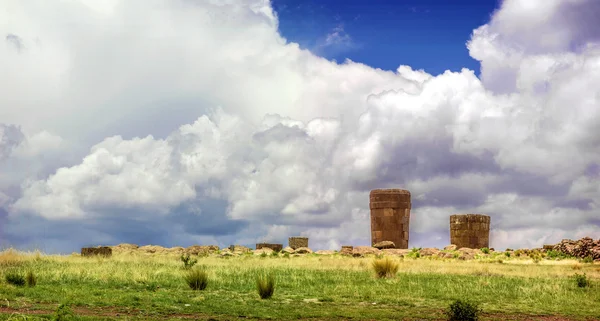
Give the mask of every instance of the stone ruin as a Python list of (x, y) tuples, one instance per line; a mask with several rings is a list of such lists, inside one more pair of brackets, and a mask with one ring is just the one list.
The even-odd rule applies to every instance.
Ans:
[(459, 248), (469, 248), (474, 249), (489, 248), (490, 216), (479, 214), (457, 214), (450, 216), (450, 243), (455, 245)]
[(81, 251), (81, 256), (101, 256), (108, 257), (112, 256), (112, 248), (110, 247), (104, 246), (100, 246), (98, 247), (92, 247), (82, 248)]
[(302, 247), (307, 248), (308, 248), (308, 237), (290, 237), (288, 241), (289, 243), (289, 247), (290, 247), (295, 250)]
[(589, 237), (584, 237), (583, 239), (577, 240), (564, 239), (559, 243), (553, 246), (553, 250), (564, 253), (564, 254), (575, 257), (584, 259), (585, 258), (590, 257), (594, 260), (600, 260), (600, 239), (594, 240)]
[(371, 233), (371, 245), (379, 243), (383, 241), (392, 241), (396, 248), (403, 249), (408, 249), (410, 212), (411, 206), (411, 195), (408, 190), (396, 189), (375, 189), (370, 192)]
[(269, 248), (276, 252), (280, 252), (283, 248), (283, 244), (262, 243), (257, 243), (255, 248), (258, 250), (264, 248)]

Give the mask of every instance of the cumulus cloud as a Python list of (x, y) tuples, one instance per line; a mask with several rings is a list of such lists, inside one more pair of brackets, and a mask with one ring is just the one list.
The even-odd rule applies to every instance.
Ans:
[[(369, 244), (368, 192), (374, 188), (397, 187), (410, 189), (413, 196), (410, 246), (445, 246), (448, 242), (449, 214), (466, 212), (492, 215), (492, 247), (530, 247), (598, 231), (600, 198), (600, 125), (600, 53), (597, 34), (589, 30), (589, 13), (599, 8), (594, 1), (505, 1), (488, 24), (475, 29), (468, 46), (471, 56), (481, 62), (481, 80), (470, 69), (433, 76), (401, 64), (396, 72), (384, 71), (350, 61), (340, 64), (318, 57), (279, 36), (277, 18), (268, 1), (112, 1), (102, 2), (76, 0), (55, 4), (9, 1), (11, 15), (0, 9), (0, 31), (12, 45), (0, 48), (0, 97), (0, 150), (0, 241), (20, 247), (42, 246), (49, 251), (72, 251), (83, 245), (124, 242), (186, 246), (194, 243), (251, 244), (260, 241), (284, 242), (290, 235), (308, 235), (313, 248), (337, 248), (343, 244)], [(13, 50), (17, 38), (22, 50)]]

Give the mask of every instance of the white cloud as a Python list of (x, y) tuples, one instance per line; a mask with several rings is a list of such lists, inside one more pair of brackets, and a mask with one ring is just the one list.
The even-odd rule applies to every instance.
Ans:
[[(54, 249), (70, 249), (84, 242), (100, 243), (137, 242), (188, 245), (194, 242), (249, 243), (265, 240), (285, 243), (288, 235), (308, 235), (313, 248), (335, 248), (343, 245), (369, 243), (368, 191), (373, 188), (398, 187), (413, 191), (411, 246), (443, 246), (447, 241), (448, 215), (456, 213), (486, 213), (492, 215), (492, 247), (538, 246), (561, 237), (576, 237), (597, 228), (599, 177), (590, 171), (600, 160), (600, 89), (600, 55), (596, 33), (579, 33), (585, 12), (598, 9), (594, 2), (580, 0), (565, 2), (505, 1), (490, 23), (475, 30), (468, 45), (471, 55), (482, 62), (482, 80), (466, 69), (435, 76), (402, 64), (394, 74), (351, 61), (335, 64), (285, 41), (277, 32), (278, 21), (268, 1), (114, 1), (101, 4), (76, 0), (50, 6), (43, 2), (8, 1), (0, 6), (11, 6), (10, 16), (0, 14), (0, 34), (13, 35), (8, 46), (0, 46), (0, 94), (0, 120), (21, 127), (0, 125), (0, 172), (12, 174), (0, 176), (0, 210), (5, 242), (14, 242), (26, 230), (32, 235), (18, 245), (26, 246), (52, 237), (34, 232), (59, 229), (72, 238), (52, 243)], [(566, 10), (573, 15), (562, 18), (557, 12)], [(15, 50), (14, 39), (19, 39), (21, 50)]]

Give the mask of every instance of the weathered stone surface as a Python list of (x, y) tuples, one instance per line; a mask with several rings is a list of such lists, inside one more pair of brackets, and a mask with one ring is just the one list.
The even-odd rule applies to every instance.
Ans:
[(288, 240), (289, 244), (289, 248), (290, 247), (293, 249), (297, 249), (303, 247), (309, 248), (308, 247), (308, 241), (309, 241), (308, 237), (290, 237)]
[(457, 245), (452, 244), (447, 246), (444, 249), (444, 250), (449, 251), (453, 251), (457, 250)]
[(310, 254), (314, 252), (310, 249), (306, 247), (302, 247), (295, 249), (295, 254)]
[(241, 254), (246, 253), (251, 251), (251, 249), (247, 247), (239, 245), (231, 245), (228, 249), (234, 253), (236, 253)]
[(183, 254), (185, 252), (185, 248), (181, 247), (173, 247), (172, 248), (168, 248), (165, 250), (169, 253), (174, 254)]
[(435, 248), (424, 248), (419, 251), (420, 256), (430, 256), (437, 255), (440, 251), (439, 249)]
[(104, 246), (101, 246), (97, 247), (81, 248), (81, 256), (101, 256), (108, 257), (112, 256), (112, 248), (110, 247)]
[(460, 248), (464, 247), (473, 248), (480, 248), (489, 247), (490, 216), (477, 214), (462, 214), (458, 215), (450, 215), (450, 242)]
[(391, 249), (396, 248), (396, 245), (391, 241), (382, 241), (373, 245), (373, 247), (381, 250), (384, 249)]
[(370, 192), (371, 244), (376, 244), (382, 241), (389, 241), (393, 242), (396, 248), (404, 249), (408, 248), (410, 214), (411, 204), (411, 196), (409, 191), (398, 189), (375, 189)]
[(352, 255), (353, 247), (354, 246), (342, 246), (341, 249), (340, 253), (343, 255)]

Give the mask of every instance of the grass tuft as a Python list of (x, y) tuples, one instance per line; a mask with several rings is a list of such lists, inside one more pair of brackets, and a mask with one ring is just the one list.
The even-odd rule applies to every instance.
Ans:
[(5, 279), (8, 284), (13, 284), (11, 285), (22, 287), (20, 286), (25, 286), (26, 282), (25, 278), (21, 273), (13, 271), (9, 272), (5, 274)]
[(271, 275), (259, 275), (256, 280), (258, 293), (261, 299), (266, 299), (271, 298), (274, 292), (275, 285), (275, 281), (273, 276)]
[(184, 278), (189, 287), (193, 290), (205, 290), (208, 284), (208, 275), (206, 271), (197, 269), (195, 269), (187, 272)]
[(395, 276), (399, 268), (399, 264), (389, 258), (374, 260), (372, 264), (374, 270), (378, 278), (390, 278)]
[(454, 301), (449, 305), (448, 309), (445, 313), (449, 321), (477, 321), (479, 317), (481, 311), (477, 304), (469, 301), (459, 299)]
[(27, 286), (29, 287), (33, 287), (37, 285), (37, 278), (33, 272), (34, 271), (28, 271), (25, 278)]
[(584, 274), (580, 274), (576, 273), (574, 277), (577, 285), (580, 289), (581, 288), (589, 287), (590, 283), (590, 282), (585, 273)]

